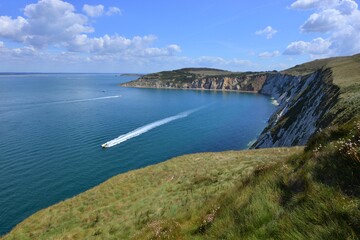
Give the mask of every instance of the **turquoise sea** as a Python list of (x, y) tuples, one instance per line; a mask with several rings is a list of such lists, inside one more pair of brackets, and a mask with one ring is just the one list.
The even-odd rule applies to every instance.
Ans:
[[(275, 108), (268, 97), (261, 95), (229, 92), (196, 91), (123, 88), (117, 84), (135, 79), (135, 77), (118, 77), (112, 74), (3, 74), (0, 77), (0, 235), (4, 234), (28, 216), (41, 209), (85, 191), (117, 174), (160, 162), (176, 156), (191, 153), (210, 151), (239, 150), (247, 148), (249, 143), (263, 130), (269, 117)], [(111, 147), (102, 149), (104, 143)]]

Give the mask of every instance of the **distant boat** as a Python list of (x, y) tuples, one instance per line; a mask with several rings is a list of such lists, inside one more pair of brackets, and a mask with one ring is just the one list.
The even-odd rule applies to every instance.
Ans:
[(107, 143), (105, 143), (100, 146), (103, 148), (107, 148), (108, 147)]

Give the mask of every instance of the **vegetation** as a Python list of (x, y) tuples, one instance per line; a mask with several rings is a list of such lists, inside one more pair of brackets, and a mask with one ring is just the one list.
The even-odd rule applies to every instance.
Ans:
[(154, 87), (159, 88), (189, 88), (194, 81), (204, 80), (217, 78), (218, 79), (224, 79), (225, 77), (232, 78), (237, 78), (243, 81), (247, 80), (249, 78), (264, 74), (266, 72), (234, 72), (216, 69), (208, 68), (184, 68), (176, 70), (168, 71), (164, 71), (156, 73), (153, 73), (142, 76), (138, 79), (133, 81), (121, 84), (121, 86), (132, 87), (148, 87), (152, 88)]
[[(356, 122), (340, 127), (333, 127), (325, 130), (313, 137), (303, 153), (293, 156), (284, 163), (271, 168), (260, 171), (257, 177), (248, 182), (242, 182), (218, 199), (217, 205), (220, 209), (209, 227), (201, 233), (204, 239), (360, 239), (360, 163), (358, 159), (360, 155), (359, 141), (360, 137), (360, 123)], [(343, 138), (348, 141), (339, 140)]]
[(269, 168), (275, 164), (283, 162), (289, 155), (299, 152), (302, 148), (294, 148), (286, 149), (281, 148), (277, 149), (264, 149), (253, 151), (232, 151), (220, 153), (205, 153), (183, 156), (152, 166), (119, 175), (94, 188), (75, 197), (38, 212), (18, 225), (3, 239), (102, 239), (106, 238), (121, 239), (142, 239), (154, 236), (158, 237), (173, 236), (193, 236), (195, 230), (202, 225), (201, 218), (217, 206), (216, 201), (221, 194), (233, 189), (236, 184), (250, 178), (260, 169)]

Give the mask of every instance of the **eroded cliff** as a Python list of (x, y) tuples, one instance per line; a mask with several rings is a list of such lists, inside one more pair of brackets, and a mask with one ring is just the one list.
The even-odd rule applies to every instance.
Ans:
[(266, 94), (273, 96), (279, 104), (276, 111), (270, 118), (267, 126), (253, 145), (254, 148), (259, 148), (281, 146), (305, 145), (310, 137), (317, 131), (328, 126), (331, 122), (325, 116), (335, 104), (338, 98), (339, 92), (339, 88), (333, 84), (332, 77), (332, 73), (330, 69), (321, 69), (311, 74), (303, 76), (284, 76), (279, 75), (268, 79), (260, 92)]
[(187, 69), (179, 69), (181, 70), (168, 71), (145, 75), (138, 79), (137, 80), (121, 84), (121, 86), (130, 87), (155, 88), (184, 89), (220, 90), (248, 91), (249, 92), (259, 92), (268, 77), (275, 74), (274, 72), (246, 73), (237, 73), (218, 70), (213, 70), (210, 75), (208, 70), (207, 72), (193, 69), (191, 71)]

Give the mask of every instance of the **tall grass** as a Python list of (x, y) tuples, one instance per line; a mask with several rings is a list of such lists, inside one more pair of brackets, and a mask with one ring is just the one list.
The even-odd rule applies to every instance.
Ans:
[[(287, 162), (262, 171), (246, 185), (242, 182), (218, 199), (218, 205), (220, 210), (211, 225), (199, 235), (204, 239), (360, 239), (360, 163), (353, 154), (349, 154), (337, 145), (339, 140), (336, 136), (345, 136), (353, 140), (358, 139), (358, 122), (337, 128), (326, 129), (313, 138), (306, 150), (302, 153), (292, 157)], [(360, 148), (355, 149), (352, 144), (351, 151), (359, 152)]]

